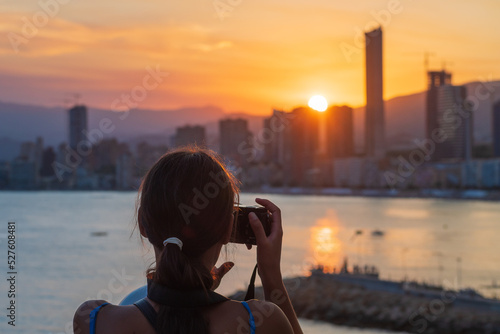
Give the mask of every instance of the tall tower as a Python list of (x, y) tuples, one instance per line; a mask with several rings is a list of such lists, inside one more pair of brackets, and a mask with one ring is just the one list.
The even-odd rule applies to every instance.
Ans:
[(427, 71), (428, 81), (428, 87), (426, 99), (426, 138), (432, 138), (432, 133), (434, 130), (439, 128), (438, 117), (437, 118), (438, 108), (438, 95), (439, 87), (444, 86), (451, 85), (451, 74), (443, 70), (441, 71)]
[[(69, 144), (70, 148), (76, 151), (78, 150), (78, 145), (88, 145), (88, 141), (86, 141), (85, 134), (87, 130), (87, 109), (85, 105), (76, 105), (69, 110)], [(84, 149), (88, 149), (86, 146)]]
[(365, 33), (366, 69), (366, 103), (365, 126), (365, 152), (367, 157), (380, 159), (385, 157), (385, 128), (383, 92), (383, 56), (382, 29), (380, 27), (372, 31)]
[(431, 139), (436, 137), (436, 132), (443, 139), (436, 143), (435, 150), (431, 156), (431, 161), (456, 160), (467, 160), (471, 159), (473, 138), (472, 115), (470, 108), (466, 103), (466, 88), (463, 86), (453, 86), (451, 83), (451, 74), (443, 70), (441, 71), (428, 71), (428, 87), (426, 105), (426, 128), (427, 138)]

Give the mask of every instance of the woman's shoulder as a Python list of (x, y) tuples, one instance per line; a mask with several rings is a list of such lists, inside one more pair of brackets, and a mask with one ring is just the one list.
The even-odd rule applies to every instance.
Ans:
[[(250, 312), (248, 312), (241, 301), (231, 300), (221, 305), (219, 309), (215, 308), (214, 311), (220, 314), (222, 319), (225, 319), (223, 328), (217, 328), (216, 332), (236, 332), (246, 332), (250, 326), (250, 313), (254, 320), (255, 326), (259, 333), (293, 333), (292, 328), (287, 318), (281, 309), (275, 303), (255, 299), (247, 301)], [(227, 321), (227, 319), (232, 319), (232, 321)]]
[[(211, 322), (212, 332), (240, 332), (244, 328), (248, 329), (250, 325), (250, 313), (254, 320), (255, 326), (261, 334), (272, 333), (293, 333), (292, 328), (287, 318), (281, 309), (275, 303), (258, 300), (251, 300), (247, 302), (250, 312), (247, 311), (241, 301), (230, 300), (214, 308), (209, 311), (210, 317), (214, 317)], [(134, 305), (123, 306), (113, 305), (104, 300), (90, 300), (81, 304), (76, 311), (74, 316), (73, 323), (74, 333), (83, 334), (88, 334), (90, 331), (90, 316), (93, 310), (99, 309), (99, 320), (97, 324), (97, 333), (132, 333), (136, 329), (142, 329), (151, 327), (145, 318), (141, 316), (137, 316), (140, 312)], [(232, 322), (227, 320), (232, 318)]]
[(106, 333), (117, 332), (126, 333), (132, 328), (145, 325), (140, 317), (137, 317), (138, 310), (134, 305), (120, 306), (111, 304), (104, 300), (88, 300), (81, 304), (76, 311), (73, 320), (73, 327), (74, 333), (83, 334), (87, 334), (90, 332), (91, 318), (92, 311), (96, 312), (95, 317), (97, 320), (97, 313), (99, 316), (99, 320), (97, 323), (98, 333)]
[(261, 329), (264, 333), (268, 331), (273, 333), (277, 332), (282, 333), (293, 333), (293, 330), (286, 316), (279, 306), (271, 302), (267, 301), (253, 299), (247, 302), (253, 315), (256, 327)]

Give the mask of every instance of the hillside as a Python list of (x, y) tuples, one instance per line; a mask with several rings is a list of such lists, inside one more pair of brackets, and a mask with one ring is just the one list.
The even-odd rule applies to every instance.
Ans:
[[(252, 133), (256, 133), (262, 126), (263, 117), (249, 114), (244, 112), (229, 114), (220, 107), (216, 106), (205, 106), (203, 107), (188, 107), (172, 110), (132, 110), (127, 116), (107, 110), (89, 107), (89, 131), (99, 128), (99, 122), (106, 117), (111, 120), (114, 126), (114, 131), (108, 135), (133, 143), (144, 139), (152, 141), (169, 143), (169, 138), (175, 133), (176, 127), (188, 124), (206, 125), (207, 129), (208, 140), (212, 146), (216, 146), (218, 139), (218, 120), (227, 116), (248, 118)], [(52, 108), (40, 106), (0, 102), (0, 159), (10, 159), (17, 152), (22, 141), (34, 141), (37, 136), (43, 136), (46, 145), (57, 145), (67, 139), (67, 114), (62, 106)], [(414, 138), (423, 138), (425, 134), (425, 91), (419, 93), (389, 99), (385, 104), (386, 120), (386, 135), (391, 148), (404, 148), (411, 147)], [(478, 97), (479, 104), (474, 117), (474, 137), (477, 142), (490, 142), (492, 137), (491, 120), (491, 104), (493, 99), (481, 99), (484, 89), (476, 93), (482, 83), (477, 82), (467, 83), (468, 95)], [(355, 141), (359, 151), (363, 147), (364, 117), (364, 107), (354, 109)], [(486, 89), (492, 92), (500, 89), (500, 81), (486, 83)], [(496, 95), (500, 98), (500, 93)]]

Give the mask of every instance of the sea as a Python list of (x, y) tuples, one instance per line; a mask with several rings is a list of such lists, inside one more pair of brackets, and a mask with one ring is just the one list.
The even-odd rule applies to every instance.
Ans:
[[(500, 290), (496, 282), (500, 280), (500, 205), (496, 202), (467, 200), (349, 197), (242, 193), (239, 200), (243, 204), (254, 204), (255, 197), (268, 198), (282, 209), (284, 233), (282, 257), (282, 271), (284, 277), (307, 275), (313, 266), (322, 265), (328, 271), (338, 271), (347, 260), (347, 266), (376, 267), (382, 279), (399, 280), (412, 280), (456, 289), (471, 288), (488, 297), (496, 297)], [(90, 299), (104, 299), (112, 303), (119, 303), (128, 293), (145, 284), (145, 271), (152, 264), (154, 254), (135, 228), (135, 203), (138, 196), (135, 192), (8, 192), (0, 192), (0, 310), (0, 333), (28, 333), (53, 334), (72, 333), (72, 320), (74, 312), (83, 301)], [(233, 261), (236, 265), (224, 278), (217, 292), (228, 295), (246, 288), (256, 259), (255, 249), (247, 250), (245, 246), (231, 244), (223, 249), (219, 262)], [(300, 319), (305, 333), (322, 333), (386, 333), (379, 330), (348, 328), (312, 320)], [(8, 264), (9, 231), (14, 231), (15, 248), (10, 255), (15, 255), (15, 263)], [(15, 326), (9, 324), (10, 305), (14, 301)], [(9, 291), (16, 293), (14, 299)]]

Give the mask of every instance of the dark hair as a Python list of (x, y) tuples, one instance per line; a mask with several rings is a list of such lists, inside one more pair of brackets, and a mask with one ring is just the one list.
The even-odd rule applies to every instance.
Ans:
[[(162, 156), (147, 173), (141, 185), (138, 213), (138, 222), (144, 228), (148, 239), (161, 253), (155, 268), (148, 269), (148, 275), (155, 281), (170, 288), (179, 290), (210, 289), (213, 284), (213, 279), (209, 268), (204, 265), (200, 258), (207, 250), (221, 240), (229, 228), (238, 190), (236, 180), (213, 151), (192, 147), (186, 147), (168, 153)], [(157, 328), (159, 333), (209, 333), (207, 320), (203, 318), (200, 308), (176, 308), (160, 305)], [(176, 244), (167, 244), (164, 248), (163, 241), (170, 237), (178, 237), (183, 243), (182, 251)]]

